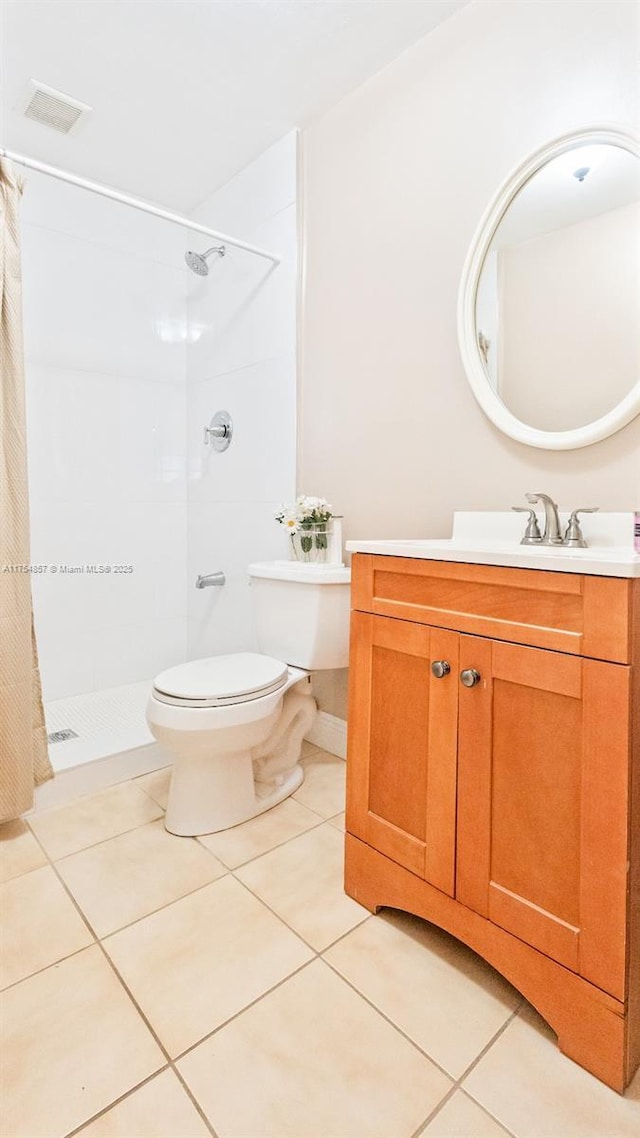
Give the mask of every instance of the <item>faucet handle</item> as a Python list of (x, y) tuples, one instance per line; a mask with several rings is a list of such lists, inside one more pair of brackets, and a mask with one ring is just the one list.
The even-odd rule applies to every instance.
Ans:
[(583, 535), (578, 517), (578, 514), (598, 512), (599, 507), (588, 507), (574, 510), (570, 515), (566, 531), (564, 535), (563, 544), (570, 547), (577, 548), (587, 548), (588, 544)]
[(535, 511), (531, 508), (511, 506), (513, 512), (522, 512), (529, 515), (524, 535), (520, 543), (524, 545), (536, 544), (542, 542), (542, 536), (540, 532), (537, 516)]

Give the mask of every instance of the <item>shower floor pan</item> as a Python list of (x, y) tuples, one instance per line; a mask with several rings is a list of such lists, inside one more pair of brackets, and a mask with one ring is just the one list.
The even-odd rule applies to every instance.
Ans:
[[(45, 703), (47, 731), (50, 737), (49, 750), (51, 762), (56, 772), (154, 742), (145, 720), (145, 708), (152, 681), (144, 681), (63, 698)], [(76, 737), (55, 741), (55, 734), (71, 730)]]
[(56, 777), (37, 788), (35, 809), (40, 810), (63, 804), (121, 781), (168, 765), (172, 759), (153, 739), (145, 721), (145, 707), (153, 680), (144, 680), (135, 683), (45, 702), (45, 717), (49, 738), (49, 755)]

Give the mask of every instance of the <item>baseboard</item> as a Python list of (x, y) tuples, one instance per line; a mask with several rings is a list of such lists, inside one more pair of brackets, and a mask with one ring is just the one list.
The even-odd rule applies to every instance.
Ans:
[(60, 771), (55, 777), (36, 788), (34, 805), (32, 813), (68, 804), (80, 798), (100, 791), (116, 784), (148, 773), (171, 764), (172, 756), (156, 742), (89, 762)]
[(308, 742), (341, 758), (346, 760), (347, 746), (347, 722), (324, 711), (319, 711), (312, 727), (306, 737)]

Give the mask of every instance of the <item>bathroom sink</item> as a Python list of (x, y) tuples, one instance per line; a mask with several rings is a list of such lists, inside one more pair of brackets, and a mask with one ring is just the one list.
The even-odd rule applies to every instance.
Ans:
[(633, 551), (633, 513), (600, 513), (583, 518), (583, 531), (589, 546), (583, 549), (560, 546), (520, 545), (524, 525), (520, 515), (509, 512), (455, 512), (452, 537), (448, 538), (371, 540), (347, 542), (347, 549), (352, 552), (370, 553), (380, 555), (440, 560), (621, 577), (640, 577), (640, 556)]

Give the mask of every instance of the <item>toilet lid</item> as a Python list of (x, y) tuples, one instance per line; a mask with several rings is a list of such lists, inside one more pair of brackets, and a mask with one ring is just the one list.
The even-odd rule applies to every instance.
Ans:
[(167, 669), (158, 675), (154, 682), (154, 692), (161, 701), (199, 706), (213, 706), (245, 702), (276, 691), (285, 684), (288, 674), (287, 664), (270, 657), (253, 653), (236, 653), (196, 660)]

